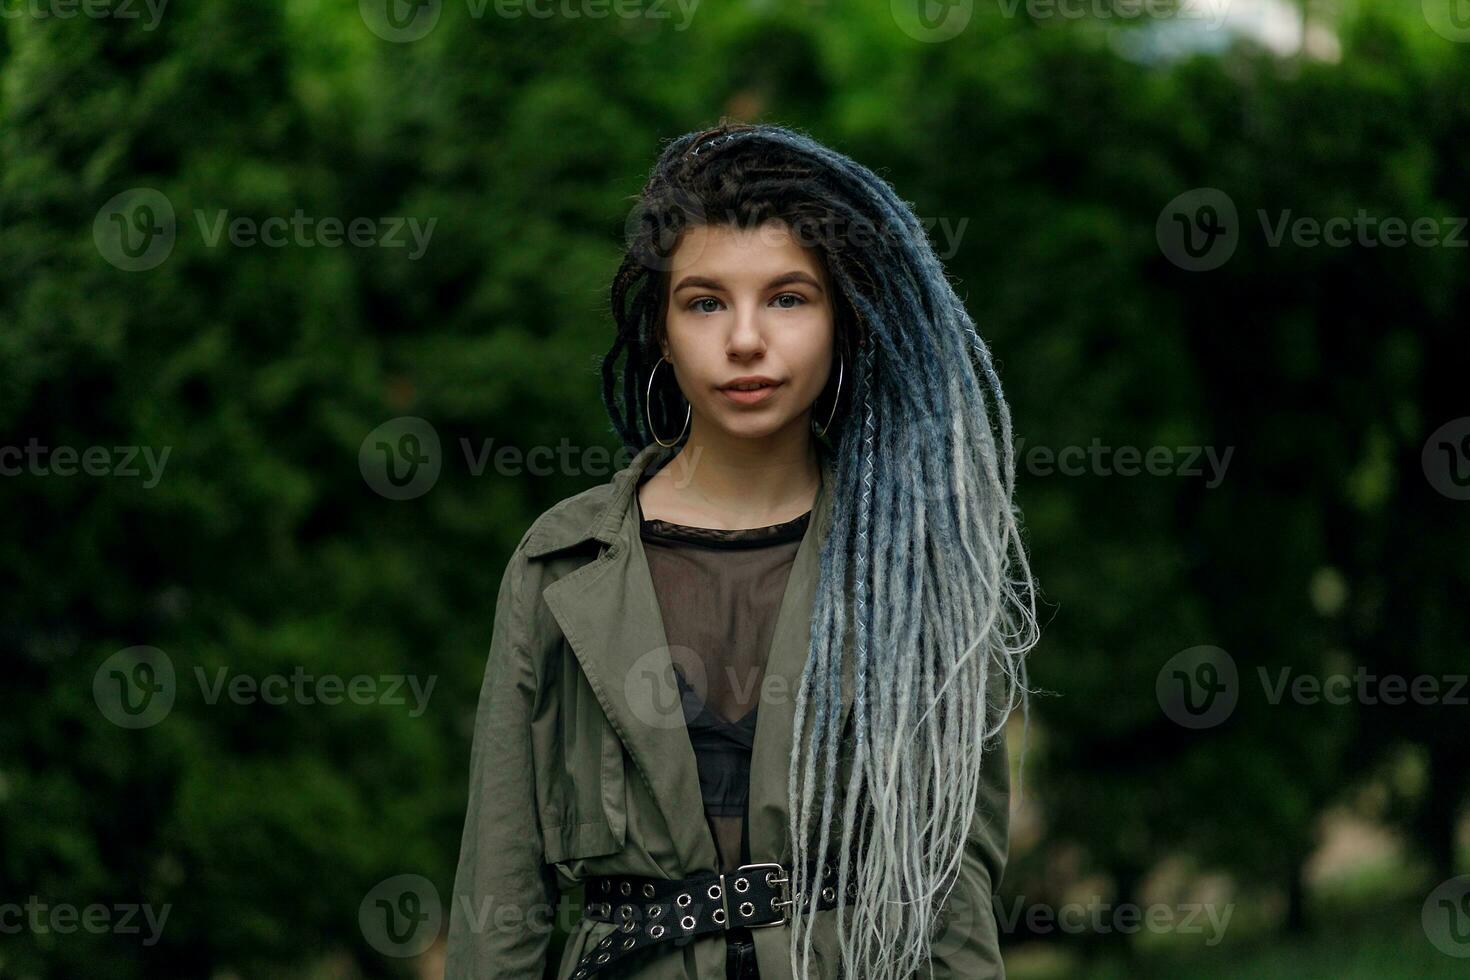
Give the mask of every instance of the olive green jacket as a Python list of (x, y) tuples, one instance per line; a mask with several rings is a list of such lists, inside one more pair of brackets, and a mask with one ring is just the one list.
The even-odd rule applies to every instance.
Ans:
[[(540, 980), (545, 974), (553, 913), (571, 928), (555, 977), (566, 980), (581, 957), (617, 926), (581, 918), (562, 896), (589, 875), (622, 873), (674, 879), (717, 870), (717, 853), (703, 810), (695, 756), (685, 727), (658, 604), (640, 539), (634, 488), (646, 468), (664, 463), (674, 452), (654, 442), (608, 482), (556, 503), (533, 523), (512, 554), (501, 583), (473, 741), (467, 813), (450, 907), (446, 975), (449, 980)], [(812, 520), (795, 556), (766, 665), (750, 770), (749, 847), (752, 862), (789, 862), (787, 781), (796, 694), (807, 653), (820, 550), (829, 522), (833, 474), (825, 462)], [(1008, 773), (1003, 739), (991, 758), (962, 867), (946, 908), (947, 925), (933, 943), (934, 980), (1004, 978), (991, 891), (999, 882), (1007, 854)], [(725, 937), (715, 934), (641, 953), (603, 975), (638, 980), (725, 980)], [(762, 980), (793, 980), (789, 957), (790, 925), (753, 929)], [(811, 977), (835, 980), (840, 962), (833, 910), (816, 913)], [(843, 680), (842, 719), (849, 717), (851, 662)]]

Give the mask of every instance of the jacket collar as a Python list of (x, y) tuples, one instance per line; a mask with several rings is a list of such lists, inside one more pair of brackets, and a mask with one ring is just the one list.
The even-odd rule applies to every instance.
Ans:
[(645, 470), (656, 464), (660, 466), (675, 454), (675, 448), (664, 447), (655, 442), (642, 448), (629, 464), (615, 473), (609, 481), (561, 502), (551, 508), (532, 530), (525, 547), (526, 556), (535, 559), (594, 539), (606, 545), (614, 541), (629, 510), (633, 492)]
[[(558, 504), (528, 541), (526, 551), (532, 559), (594, 539), (606, 546), (596, 558), (546, 586), (542, 593), (609, 720), (650, 789), (669, 827), (676, 873), (680, 876), (717, 869), (717, 854), (707, 821), (689, 816), (703, 812), (696, 761), (683, 718), (660, 608), (642, 546), (635, 489), (646, 471), (669, 460), (676, 450), (652, 443), (607, 483)], [(787, 860), (788, 767), (793, 736), (795, 700), (809, 652), (813, 606), (823, 544), (829, 525), (835, 474), (824, 455), (819, 486), (807, 532), (798, 547), (777, 616), (765, 670), (752, 754), (748, 846), (753, 862)], [(839, 732), (851, 705), (850, 663), (844, 660)]]

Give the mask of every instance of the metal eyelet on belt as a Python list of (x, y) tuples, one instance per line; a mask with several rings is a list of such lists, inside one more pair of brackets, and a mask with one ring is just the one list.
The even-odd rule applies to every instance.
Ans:
[(611, 918), (611, 903), (603, 902), (600, 906), (600, 913), (603, 918)]
[(753, 916), (755, 909), (752, 903), (748, 901), (742, 903), (739, 907), (739, 911), (742, 917), (748, 918)]
[(821, 897), (824, 901), (830, 902), (835, 899), (835, 889), (830, 886), (822, 888)]
[(707, 895), (711, 900), (720, 898), (721, 890), (719, 884), (711, 884), (707, 890)]
[(655, 904), (648, 907), (649, 918), (657, 918), (661, 916), (664, 910), (662, 905), (658, 904)]
[(655, 939), (658, 939), (662, 937), (665, 931), (664, 927), (661, 925), (655, 924), (650, 927), (649, 932), (650, 936)]
[(631, 883), (625, 881), (621, 883), (620, 888), (621, 893), (625, 896), (631, 895), (632, 888)]
[(676, 902), (680, 908), (685, 908), (691, 903), (692, 899), (689, 893), (681, 893), (676, 897)]
[(625, 919), (630, 919), (633, 917), (635, 910), (631, 904), (624, 904), (619, 906), (619, 915)]
[(646, 883), (642, 888), (644, 898), (653, 898), (655, 894), (655, 887), (650, 883)]
[(681, 918), (680, 923), (681, 928), (687, 931), (693, 930), (695, 926), (695, 917), (688, 915)]
[(733, 884), (736, 891), (743, 894), (749, 890), (750, 884), (748, 879), (744, 877), (738, 877)]
[(712, 914), (714, 921), (718, 924), (723, 925), (726, 919), (723, 909), (715, 909)]
[(624, 949), (630, 949), (635, 945), (636, 941), (634, 938), (630, 937), (625, 939), (622, 945)]

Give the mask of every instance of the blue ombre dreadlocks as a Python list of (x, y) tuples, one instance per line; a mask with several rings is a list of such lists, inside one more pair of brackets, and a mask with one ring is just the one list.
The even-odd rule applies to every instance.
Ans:
[[(1035, 593), (1013, 503), (1014, 467), (1011, 419), (989, 351), (957, 296), (912, 209), (874, 172), (796, 131), (778, 125), (727, 125), (681, 137), (667, 144), (637, 202), (628, 250), (610, 291), (619, 335), (602, 363), (604, 404), (625, 446), (636, 450), (650, 442), (642, 381), (660, 354), (670, 257), (688, 226), (723, 222), (751, 228), (773, 218), (797, 229), (821, 228), (815, 247), (835, 285), (836, 347), (850, 382), (827, 439), (836, 478), (830, 528), (822, 548), (809, 655), (797, 696), (789, 786), (792, 865), (805, 869), (814, 816), (819, 828), (813, 853), (826, 856), (833, 834), (840, 836), (838, 889), (855, 888), (852, 906), (835, 911), (845, 976), (892, 980), (927, 974), (935, 919), (956, 879), (980, 789), (981, 759), (1015, 707), (1026, 705), (1024, 657), (1036, 640)], [(814, 889), (793, 907), (793, 975), (809, 977)], [(854, 698), (849, 733), (837, 731), (844, 654), (850, 657)]]

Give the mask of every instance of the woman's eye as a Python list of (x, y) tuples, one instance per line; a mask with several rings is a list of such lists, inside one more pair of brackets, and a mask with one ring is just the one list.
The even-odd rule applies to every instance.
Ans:
[(806, 302), (805, 298), (799, 294), (787, 292), (779, 295), (772, 301), (778, 303), (785, 299), (791, 299), (796, 301), (796, 303), (783, 305), (781, 308), (788, 309), (794, 308), (794, 306), (802, 304)]
[(700, 304), (710, 303), (718, 305), (719, 301), (713, 297), (699, 297), (689, 304), (689, 309), (703, 313), (710, 313), (715, 312), (715, 309), (703, 306)]

